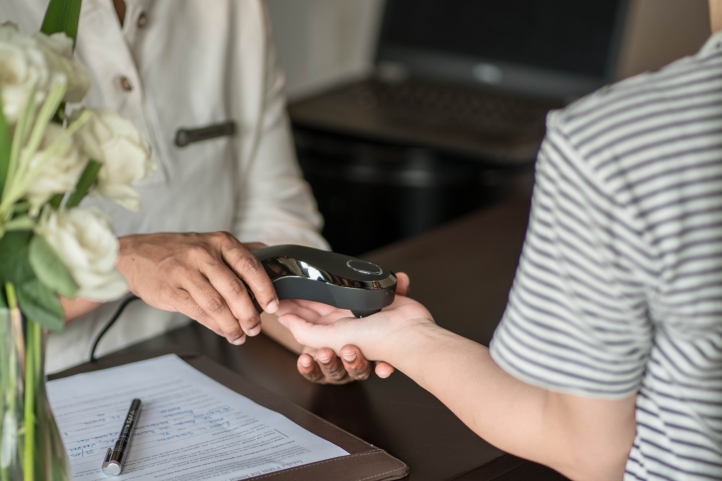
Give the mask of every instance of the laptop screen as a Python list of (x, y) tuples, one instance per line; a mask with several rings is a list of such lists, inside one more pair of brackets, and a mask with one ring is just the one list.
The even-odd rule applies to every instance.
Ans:
[(398, 48), (420, 50), (557, 71), (588, 77), (603, 78), (608, 74), (609, 61), (622, 0), (388, 0), (381, 41), (383, 45)]

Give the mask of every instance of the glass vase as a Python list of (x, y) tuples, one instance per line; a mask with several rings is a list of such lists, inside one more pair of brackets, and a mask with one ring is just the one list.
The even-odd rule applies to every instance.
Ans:
[(45, 385), (46, 379), (44, 370), (45, 332), (38, 324), (25, 319), (19, 309), (0, 307), (0, 415), (0, 481), (70, 481), (72, 477), (65, 449), (47, 398)]

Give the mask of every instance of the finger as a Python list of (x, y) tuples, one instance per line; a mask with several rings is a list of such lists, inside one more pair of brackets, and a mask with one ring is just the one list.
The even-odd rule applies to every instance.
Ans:
[(282, 315), (286, 313), (296, 314), (306, 320), (315, 324), (332, 324), (341, 319), (354, 317), (350, 310), (341, 309), (325, 304), (318, 302), (296, 299), (293, 305), (286, 305), (286, 301), (281, 301), (281, 308), (277, 311), (277, 315)]
[[(197, 275), (191, 275), (186, 277), (183, 282), (183, 287), (190, 295), (193, 300), (205, 313), (210, 319), (210, 323), (215, 324), (215, 328), (219, 329), (224, 337), (230, 342), (237, 345), (243, 342), (244, 333), (238, 321), (229, 308), (224, 299), (216, 290), (204, 276), (197, 272)], [(208, 327), (212, 327), (205, 322), (198, 320)]]
[(163, 306), (168, 310), (174, 310), (182, 313), (192, 319), (204, 325), (215, 332), (216, 328), (211, 319), (200, 306), (197, 305), (188, 292), (184, 289), (179, 288), (174, 290), (170, 300), (167, 306)]
[(287, 314), (278, 318), (279, 322), (284, 326), (290, 330), (294, 337), (301, 345), (319, 349), (325, 347), (327, 347), (334, 351), (338, 351), (340, 347), (348, 343), (342, 341), (343, 335), (349, 333), (348, 328), (351, 327), (347, 322), (354, 322), (357, 320), (344, 318), (332, 324), (327, 325), (311, 323), (294, 314)]
[(275, 314), (280, 317), (289, 314), (294, 314), (306, 320), (306, 321), (315, 323), (320, 319), (320, 315), (315, 311), (303, 305), (295, 300), (284, 300), (280, 302), (280, 306)]
[(304, 378), (313, 383), (323, 383), (324, 379), (324, 376), (315, 360), (310, 356), (306, 354), (300, 356), (297, 364), (297, 368), (299, 372)]
[(302, 354), (298, 359), (297, 364), (297, 368), (300, 374), (309, 381), (315, 383), (321, 383), (324, 379), (324, 375), (318, 365), (310, 354)]
[(381, 361), (376, 363), (375, 370), (376, 374), (381, 378), (388, 378), (395, 370), (395, 368), (386, 362)]
[(200, 270), (206, 277), (210, 283), (223, 298), (245, 334), (252, 336), (257, 335), (261, 330), (261, 322), (259, 314), (254, 305), (243, 283), (233, 271), (227, 266), (219, 261), (214, 263), (206, 263), (200, 264)]
[[(187, 291), (183, 289), (177, 289), (173, 295), (171, 301), (172, 307), (168, 310), (174, 310), (183, 314), (200, 323), (218, 335), (224, 337), (223, 333), (216, 325), (213, 321), (197, 303), (193, 299)], [(246, 341), (244, 335), (236, 344), (241, 344)]]
[(259, 260), (235, 238), (229, 234), (224, 234), (222, 240), (222, 253), (225, 260), (228, 264), (236, 273), (250, 288), (260, 306), (268, 313), (275, 313), (279, 305), (278, 299), (272, 283)]
[(277, 318), (281, 324), (290, 330), (294, 337), (300, 344), (314, 348), (318, 348), (330, 345), (332, 345), (328, 330), (333, 328), (333, 326), (326, 326), (313, 324), (294, 314), (286, 314)]
[(346, 345), (341, 349), (339, 353), (345, 368), (350, 378), (356, 380), (365, 380), (371, 375), (371, 365), (363, 355), (358, 347), (351, 345)]
[(325, 381), (332, 384), (338, 384), (348, 382), (349, 378), (343, 363), (334, 352), (334, 351), (328, 348), (321, 348), (316, 353), (315, 358), (319, 365), (320, 369), (324, 376)]
[(328, 304), (313, 301), (298, 299), (294, 301), (300, 306), (316, 312), (320, 317), (324, 317), (333, 314), (338, 314), (343, 317), (352, 317), (351, 311), (337, 308)]
[(403, 296), (407, 296), (408, 294), (410, 283), (410, 278), (406, 273), (400, 272), (396, 274), (397, 280), (396, 293)]

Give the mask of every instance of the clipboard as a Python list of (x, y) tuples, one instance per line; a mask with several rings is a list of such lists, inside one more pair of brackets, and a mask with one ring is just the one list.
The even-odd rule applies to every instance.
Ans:
[[(409, 471), (408, 466), (385, 451), (364, 441), (321, 418), (249, 381), (240, 375), (202, 355), (175, 353), (184, 361), (205, 375), (262, 406), (277, 412), (314, 434), (329, 441), (347, 451), (349, 455), (287, 469), (248, 479), (270, 481), (315, 481), (322, 480), (345, 481), (392, 481), (405, 477)], [(50, 377), (50, 379), (57, 379), (84, 372), (89, 372), (156, 357), (168, 352), (145, 356), (119, 357), (114, 356), (76, 367)]]

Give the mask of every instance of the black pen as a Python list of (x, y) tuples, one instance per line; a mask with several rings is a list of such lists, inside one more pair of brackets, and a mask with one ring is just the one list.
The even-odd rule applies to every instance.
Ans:
[(113, 448), (108, 448), (101, 468), (103, 473), (107, 475), (114, 476), (119, 475), (122, 471), (126, 453), (129, 451), (131, 436), (140, 412), (141, 400), (136, 398), (132, 402), (121, 430), (118, 438)]

